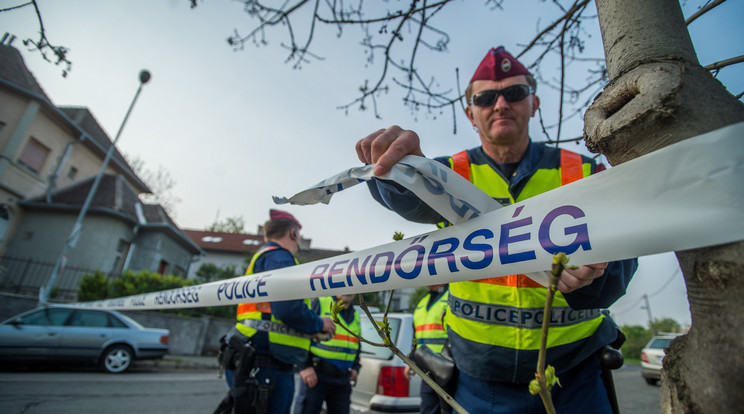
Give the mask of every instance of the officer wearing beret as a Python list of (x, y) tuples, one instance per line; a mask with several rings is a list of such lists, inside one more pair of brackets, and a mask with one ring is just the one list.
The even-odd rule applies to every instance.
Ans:
[[(534, 377), (540, 343), (540, 317), (534, 317), (544, 306), (546, 289), (524, 275), (502, 275), (484, 274), (483, 279), (449, 284), (449, 311), (445, 317), (449, 341), (458, 371), (455, 400), (470, 412), (485, 413), (544, 412), (540, 398), (529, 393), (528, 384)], [(435, 160), (451, 168), (504, 205), (515, 203), (603, 170), (593, 159), (568, 151), (535, 143), (530, 139), (528, 125), (541, 103), (536, 94), (537, 83), (525, 67), (501, 46), (490, 50), (477, 68), (466, 89), (466, 114), (479, 136), (480, 146)], [(555, 299), (548, 342), (547, 363), (555, 367), (562, 386), (553, 389), (553, 400), (559, 413), (611, 413), (611, 406), (600, 375), (599, 351), (606, 345), (623, 343), (622, 334), (612, 320), (600, 313), (599, 309), (608, 307), (623, 295), (637, 266), (637, 259), (581, 266), (562, 272)], [(419, 137), (415, 132), (393, 126), (375, 132), (355, 144), (359, 160), (367, 164), (376, 163), (374, 174), (380, 177), (405, 155), (422, 155)], [(414, 195), (394, 183), (376, 179), (368, 183), (372, 195), (380, 203), (412, 222), (447, 224), (441, 216)], [(463, 309), (489, 309), (489, 318), (480, 319), (464, 314)]]
[[(238, 359), (235, 367), (232, 388), (217, 412), (261, 412), (271, 414), (289, 414), (294, 390), (294, 368), (307, 360), (311, 341), (314, 335), (322, 332), (334, 336), (336, 327), (330, 317), (321, 317), (310, 309), (310, 300), (294, 300), (238, 304), (237, 322), (230, 334), (229, 343)], [(264, 224), (264, 236), (267, 242), (254, 254), (247, 270), (246, 275), (292, 266), (298, 263), (294, 256), (299, 249), (301, 224), (289, 212), (271, 209), (269, 221)]]

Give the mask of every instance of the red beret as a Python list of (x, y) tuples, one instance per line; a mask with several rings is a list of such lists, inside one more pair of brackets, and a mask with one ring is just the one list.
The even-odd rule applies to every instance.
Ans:
[(527, 69), (515, 58), (505, 50), (503, 46), (496, 48), (492, 48), (487, 54), (481, 62), (469, 83), (478, 80), (493, 80), (497, 81), (509, 77), (521, 75), (529, 75)]
[(279, 210), (271, 209), (270, 210), (270, 219), (273, 220), (282, 218), (291, 220), (292, 221), (296, 223), (299, 229), (303, 228), (302, 227), (299, 222), (294, 216), (287, 212)]

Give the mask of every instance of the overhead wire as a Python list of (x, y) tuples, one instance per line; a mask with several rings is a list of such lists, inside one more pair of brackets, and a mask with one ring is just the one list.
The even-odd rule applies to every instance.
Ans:
[[(667, 288), (681, 270), (678, 267), (670, 276), (660, 288), (653, 293), (648, 295), (649, 298), (657, 295)], [(612, 311), (616, 314), (623, 314), (635, 308), (644, 300), (643, 296), (639, 297), (633, 304), (625, 307), (620, 310), (616, 310)]]

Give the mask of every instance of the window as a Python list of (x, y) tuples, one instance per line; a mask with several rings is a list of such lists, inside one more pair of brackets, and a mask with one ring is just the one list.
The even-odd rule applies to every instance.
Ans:
[(43, 167), (50, 152), (50, 149), (45, 146), (35, 139), (31, 137), (23, 150), (18, 160), (19, 163), (34, 172), (38, 174)]
[(6, 204), (0, 204), (0, 239), (3, 237), (8, 227), (8, 224), (10, 220), (10, 207)]
[(69, 172), (68, 170), (67, 176), (70, 180), (74, 180), (77, 175), (78, 171), (78, 169), (74, 167), (70, 167)]
[(125, 262), (129, 251), (130, 245), (126, 240), (120, 239), (119, 244), (117, 250), (115, 254), (111, 272), (117, 275), (122, 273)]
[(22, 325), (62, 326), (72, 311), (71, 309), (57, 308), (46, 308), (19, 318)]
[(109, 322), (108, 315), (103, 312), (83, 310), (78, 310), (72, 318), (69, 325), (73, 326), (94, 327), (109, 327)]
[(108, 316), (109, 320), (109, 326), (113, 327), (114, 328), (120, 328), (129, 329), (129, 327), (121, 321), (115, 317), (109, 314)]

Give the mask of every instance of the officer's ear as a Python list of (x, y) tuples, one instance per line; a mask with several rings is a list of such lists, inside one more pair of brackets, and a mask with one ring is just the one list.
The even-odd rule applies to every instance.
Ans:
[(292, 229), (289, 234), (290, 238), (292, 241), (296, 241), (297, 239), (297, 231), (296, 229)]
[(534, 95), (533, 94), (532, 101), (532, 112), (531, 117), (533, 117), (536, 115), (535, 114), (539, 108), (540, 104), (540, 100), (538, 96)]

